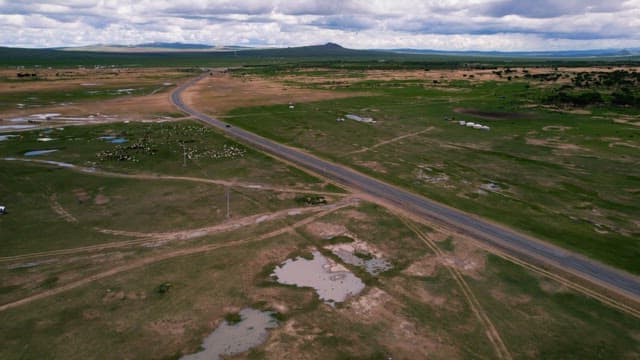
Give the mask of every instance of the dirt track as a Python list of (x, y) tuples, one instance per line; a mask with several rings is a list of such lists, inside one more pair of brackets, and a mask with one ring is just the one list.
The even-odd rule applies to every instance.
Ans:
[[(473, 312), (485, 329), (486, 334), (493, 346), (497, 356), (501, 359), (512, 359), (511, 355), (498, 331), (473, 292), (460, 272), (455, 266), (445, 266), (452, 277), (455, 281)], [(437, 258), (445, 257), (441, 249), (423, 232), (414, 224), (409, 220), (400, 215), (398, 215), (408, 228), (409, 228), (425, 243), (430, 250), (434, 252)], [(445, 264), (446, 262), (441, 262)]]
[(308, 217), (293, 224), (252, 238), (220, 244), (209, 244), (201, 246), (176, 250), (142, 258), (97, 274), (45, 291), (38, 293), (16, 301), (0, 305), (0, 311), (4, 311), (16, 307), (41, 299), (55, 295), (119, 273), (133, 270), (150, 264), (177, 257), (191, 255), (229, 247), (238, 246), (271, 238), (294, 230), (299, 227), (306, 225), (330, 213), (353, 204), (346, 202), (338, 206), (339, 205), (335, 205), (316, 214)]
[(349, 195), (344, 193), (320, 191), (309, 189), (303, 189), (288, 187), (282, 187), (260, 184), (247, 183), (235, 181), (229, 181), (203, 178), (152, 174), (127, 174), (105, 171), (97, 169), (78, 166), (72, 164), (45, 160), (16, 158), (1, 158), (0, 160), (9, 161), (20, 161), (61, 167), (85, 174), (91, 175), (142, 180), (166, 180), (187, 181), (205, 183), (231, 187), (245, 188), (255, 190), (273, 191), (287, 193), (296, 193), (305, 194), (312, 193), (322, 195), (342, 197)]

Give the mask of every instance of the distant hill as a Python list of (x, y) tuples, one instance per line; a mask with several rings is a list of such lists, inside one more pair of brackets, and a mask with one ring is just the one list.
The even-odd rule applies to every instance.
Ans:
[(69, 47), (53, 48), (50, 50), (75, 51), (108, 52), (148, 53), (167, 52), (173, 52), (226, 51), (234, 51), (252, 49), (254, 48), (239, 46), (218, 46), (203, 44), (195, 44), (175, 42), (152, 42), (133, 45), (103, 44), (99, 44), (77, 47)]
[(105, 45), (99, 44), (80, 47), (70, 47), (58, 48), (54, 50), (75, 51), (135, 53), (180, 52), (198, 52), (229, 51), (235, 52), (247, 50), (252, 51), (256, 50), (265, 51), (273, 56), (286, 56), (294, 54), (298, 56), (337, 55), (346, 56), (361, 55), (365, 53), (371, 54), (392, 53), (398, 54), (488, 57), (521, 58), (576, 58), (640, 56), (640, 48), (632, 49), (607, 49), (552, 51), (517, 51), (513, 52), (497, 51), (452, 51), (425, 49), (402, 48), (394, 49), (378, 49), (360, 50), (348, 49), (331, 42), (321, 45), (280, 48), (266, 47), (218, 46), (203, 44), (172, 42), (151, 42), (134, 45)]
[(133, 47), (146, 48), (152, 48), (175, 49), (187, 49), (191, 50), (196, 49), (210, 49), (214, 48), (214, 46), (202, 44), (194, 44), (175, 42), (153, 42), (149, 43), (145, 43), (131, 46)]
[(534, 64), (586, 66), (588, 64), (614, 63), (619, 64), (636, 65), (640, 63), (639, 49), (600, 51), (556, 52), (523, 52), (515, 53), (493, 52), (448, 52), (429, 50), (403, 49), (389, 50), (358, 50), (345, 48), (335, 43), (328, 43), (320, 45), (280, 48), (253, 48), (234, 46), (213, 46), (198, 44), (166, 43), (146, 43), (133, 46), (113, 45), (98, 45), (90, 47), (55, 49), (32, 49), (0, 47), (0, 66), (53, 67), (82, 66), (169, 66), (206, 67), (286, 63), (317, 64), (313, 66), (335, 66), (344, 67), (348, 63), (354, 68), (442, 68), (465, 66), (470, 62), (490, 66), (494, 64), (517, 66)]
[[(382, 50), (358, 50), (345, 48), (335, 43), (330, 42), (323, 45), (317, 45), (296, 47), (257, 49), (246, 49), (242, 51), (242, 54), (248, 55), (251, 52), (259, 52), (262, 56), (281, 57), (348, 57), (385, 55), (389, 55), (390, 52)], [(241, 54), (239, 50), (237, 54)]]
[(278, 48), (266, 48), (234, 46), (215, 46), (199, 44), (153, 42), (135, 45), (94, 45), (79, 47), (56, 48), (51, 50), (94, 52), (125, 53), (151, 53), (174, 52), (228, 52), (251, 51), (253, 54), (244, 54), (252, 56), (258, 52), (262, 55), (280, 57), (285, 56), (300, 56), (304, 57), (313, 56), (350, 56), (374, 53), (384, 53), (384, 51), (360, 50), (348, 49), (334, 43), (327, 43), (323, 45), (317, 45), (296, 47)]
[(174, 48), (160, 48), (151, 46), (167, 46), (161, 43), (151, 43), (136, 47), (117, 45), (101, 45), (73, 48), (41, 49), (31, 49), (0, 47), (0, 65), (9, 66), (99, 66), (225, 66), (243, 64), (269, 63), (290, 59), (294, 61), (330, 61), (341, 60), (364, 61), (377, 60), (381, 58), (397, 58), (406, 56), (389, 52), (377, 51), (348, 49), (333, 43), (310, 46), (283, 48), (249, 48), (234, 46), (205, 48), (196, 44), (168, 44)]
[(470, 56), (503, 57), (538, 58), (577, 58), (600, 57), (610, 57), (633, 56), (640, 55), (640, 49), (606, 49), (584, 50), (548, 51), (521, 51), (512, 52), (490, 51), (449, 51), (422, 49), (412, 49), (407, 48), (403, 49), (395, 49), (387, 50), (397, 53), (406, 54), (439, 55)]
[(192, 44), (173, 42), (175, 43), (159, 42), (153, 42), (134, 45), (102, 44), (91, 45), (78, 47), (69, 47), (55, 48), (51, 50), (74, 51), (110, 52), (157, 52), (202, 51), (214, 51), (219, 49), (214, 46), (202, 44)]

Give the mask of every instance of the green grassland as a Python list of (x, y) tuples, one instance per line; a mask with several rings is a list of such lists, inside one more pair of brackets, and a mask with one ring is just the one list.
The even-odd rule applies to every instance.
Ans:
[(86, 66), (168, 67), (181, 67), (258, 65), (270, 68), (274, 66), (289, 68), (312, 67), (326, 67), (360, 69), (400, 69), (443, 68), (477, 66), (589, 66), (594, 64), (637, 65), (640, 61), (638, 56), (582, 57), (572, 58), (522, 57), (489, 56), (475, 55), (405, 54), (382, 51), (359, 50), (347, 49), (328, 45), (322, 45), (275, 49), (251, 49), (239, 51), (130, 53), (120, 52), (63, 51), (51, 49), (29, 49), (0, 47), (0, 66), (51, 67)]
[[(130, 358), (175, 359), (198, 350), (203, 340), (222, 320), (246, 307), (275, 311), (280, 327), (271, 331), (266, 343), (238, 357), (257, 359), (304, 358), (343, 359), (432, 358), (496, 358), (487, 332), (442, 261), (457, 267), (514, 358), (534, 359), (637, 358), (640, 353), (640, 324), (636, 319), (475, 247), (466, 240), (421, 227), (443, 249), (446, 259), (438, 259), (404, 222), (384, 208), (364, 201), (310, 220), (311, 213), (292, 212), (276, 220), (260, 221), (219, 233), (199, 235), (198, 229), (254, 215), (302, 207), (311, 208), (302, 195), (315, 201), (314, 191), (336, 192), (323, 198), (334, 204), (345, 191), (225, 137), (198, 122), (188, 120), (156, 123), (135, 122), (65, 127), (12, 133), (19, 136), (0, 141), (0, 204), (8, 206), (9, 214), (0, 216), (0, 306), (88, 280), (75, 288), (0, 311), (0, 359), (43, 359)], [(285, 105), (233, 110), (225, 120), (280, 141), (299, 147), (464, 210), (497, 221), (637, 273), (639, 196), (637, 108), (612, 105), (613, 90), (601, 87), (604, 102), (586, 107), (590, 114), (569, 113), (576, 108), (544, 102), (560, 90), (552, 84), (522, 79), (488, 82), (361, 81), (334, 90), (372, 95), (297, 105), (291, 110)], [(375, 277), (350, 264), (343, 264), (367, 284), (363, 293), (334, 308), (322, 303), (312, 289), (280, 285), (270, 275), (276, 265), (293, 256), (308, 255), (315, 249), (340, 262), (324, 245), (351, 238), (364, 241), (382, 253), (394, 268)], [(177, 59), (190, 64), (211, 64), (209, 55), (103, 55), (71, 53), (72, 58), (54, 54), (53, 63), (112, 61), (151, 64)], [(354, 58), (331, 66), (356, 70), (371, 67), (420, 68), (426, 62), (379, 62)], [(268, 76), (301, 70), (275, 54), (273, 59), (254, 57), (253, 61), (280, 65), (238, 70)], [(193, 236), (175, 236), (152, 242), (128, 233), (114, 234), (100, 229), (145, 233), (194, 231)], [(492, 131), (481, 131), (459, 126), (451, 117), (490, 125)], [(453, 111), (459, 107), (497, 115), (502, 120), (490, 120)], [(108, 244), (115, 246), (34, 256), (30, 253)], [(348, 114), (372, 116), (376, 124), (335, 120)], [(61, 161), (83, 168), (70, 168), (22, 160)], [(347, 231), (329, 240), (319, 232), (337, 228)], [(58, 149), (46, 155), (27, 157), (25, 151)], [(126, 143), (112, 144), (102, 136), (122, 137)], [(231, 219), (226, 216), (227, 189), (230, 193)], [(331, 76), (333, 69), (315, 70), (317, 76)], [(297, 86), (320, 87), (324, 84), (290, 83)]]
[[(640, 232), (637, 221), (640, 214), (638, 191), (640, 184), (637, 149), (640, 145), (640, 127), (629, 122), (640, 114), (639, 108), (600, 104), (590, 105), (584, 114), (571, 113), (571, 108), (547, 107), (543, 101), (557, 91), (558, 85), (521, 78), (510, 81), (443, 81), (438, 83), (417, 80), (393, 81), (363, 81), (338, 87), (336, 91), (365, 91), (376, 95), (296, 105), (295, 110), (287, 111), (281, 106), (237, 109), (228, 114), (229, 122), (281, 142), (309, 150), (326, 158), (346, 164), (371, 175), (407, 188), (444, 203), (507, 225), (629, 271), (639, 274)], [(349, 120), (337, 122), (337, 118), (351, 113), (374, 118), (377, 124), (365, 124)], [(491, 131), (481, 131), (458, 125), (457, 120), (473, 121), (491, 127)], [(454, 112), (460, 107), (494, 115), (492, 119)], [(378, 143), (413, 133), (418, 134), (370, 149)], [(323, 84), (306, 85), (301, 83), (297, 86), (319, 86)], [(610, 92), (603, 91), (605, 99)]]
[[(279, 327), (272, 332), (266, 344), (252, 350), (242, 357), (275, 359), (283, 357), (336, 359), (353, 358), (404, 358), (428, 356), (435, 358), (494, 358), (495, 354), (481, 327), (448, 273), (442, 268), (427, 276), (410, 275), (404, 271), (413, 261), (434, 256), (396, 217), (376, 205), (363, 204), (358, 207), (339, 211), (318, 220), (325, 224), (345, 226), (351, 234), (383, 251), (394, 266), (394, 270), (368, 279), (363, 298), (380, 289), (385, 295), (385, 303), (372, 302), (371, 313), (363, 313), (356, 304), (360, 296), (334, 308), (321, 304), (312, 290), (279, 285), (269, 277), (274, 265), (291, 256), (329, 243), (307, 229), (258, 241), (187, 256), (179, 256), (106, 278), (67, 292), (1, 312), (3, 346), (0, 355), (4, 359), (66, 358), (71, 359), (91, 357), (98, 352), (106, 359), (129, 357), (167, 359), (196, 351), (202, 341), (225, 316), (247, 306), (278, 311)], [(488, 256), (485, 267), (478, 274), (466, 276), (482, 304), (489, 313), (513, 356), (519, 358), (591, 358), (598, 354), (611, 358), (633, 358), (640, 351), (636, 337), (640, 329), (637, 321), (553, 284), (500, 259)], [(5, 280), (23, 274), (34, 277), (41, 272), (36, 292), (80, 273), (87, 275), (148, 256), (199, 244), (221, 244), (250, 239), (286, 223), (258, 225), (232, 233), (205, 237), (189, 244), (179, 243), (156, 249), (139, 249), (136, 256), (105, 252), (103, 256), (65, 257), (59, 263), (23, 270), (2, 270)], [(172, 284), (168, 291), (157, 291), (162, 284)], [(6, 293), (21, 290), (2, 288)], [(456, 239), (452, 255), (459, 245)]]
[[(148, 232), (175, 231), (212, 225), (226, 220), (226, 186), (198, 181), (159, 178), (166, 175), (218, 180), (241, 181), (262, 186), (307, 190), (342, 191), (332, 186), (326, 186), (317, 179), (225, 138), (208, 128), (190, 121), (181, 122), (116, 124), (68, 127), (62, 130), (20, 132), (19, 136), (0, 142), (0, 154), (2, 158), (30, 159), (65, 162), (96, 170), (92, 172), (79, 172), (68, 168), (38, 163), (0, 160), (0, 173), (4, 179), (0, 184), (0, 197), (2, 204), (8, 207), (10, 214), (0, 219), (4, 236), (0, 253), (4, 256), (98, 244), (115, 240), (93, 228), (102, 228), (127, 231)], [(231, 186), (229, 193), (231, 218), (301, 206), (291, 197), (279, 198), (277, 192)], [(57, 153), (31, 157), (22, 156), (27, 150), (59, 148)], [(128, 138), (129, 142), (118, 145), (98, 138), (109, 133)], [(65, 220), (55, 209), (57, 203), (78, 221)], [(123, 153), (131, 160), (119, 161), (103, 154)], [(44, 143), (36, 140), (41, 136), (52, 136), (57, 140)], [(185, 157), (182, 145), (187, 149), (186, 166), (183, 166)], [(145, 178), (133, 178), (132, 175), (145, 175)], [(130, 178), (116, 177), (126, 173)], [(229, 152), (230, 147), (238, 150)]]
[[(194, 121), (189, 120), (159, 123), (147, 123), (137, 122), (84, 126), (71, 126), (61, 129), (57, 128), (15, 133), (19, 137), (0, 142), (0, 154), (4, 157), (22, 157), (26, 151), (49, 149), (59, 149), (59, 151), (35, 158), (71, 163), (80, 166), (92, 167), (124, 173), (156, 173), (166, 175), (207, 177), (214, 179), (242, 179), (242, 181), (276, 185), (316, 184), (318, 190), (322, 187), (319, 179), (310, 176), (299, 170), (275, 161), (271, 158), (222, 136), (214, 130)], [(105, 136), (123, 137), (128, 142), (121, 144), (114, 144), (99, 138)], [(45, 136), (55, 140), (45, 142), (37, 141)]]

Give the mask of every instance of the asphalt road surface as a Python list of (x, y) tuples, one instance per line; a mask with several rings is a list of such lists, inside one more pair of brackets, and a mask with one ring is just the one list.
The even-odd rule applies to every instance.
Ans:
[(320, 174), (339, 183), (358, 190), (371, 196), (392, 204), (432, 222), (463, 233), (511, 255), (526, 259), (534, 259), (569, 272), (586, 280), (627, 295), (636, 300), (640, 299), (640, 278), (547, 243), (542, 242), (498, 225), (430, 200), (421, 196), (367, 176), (345, 167), (318, 158), (302, 151), (288, 147), (250, 132), (233, 126), (189, 107), (182, 101), (181, 93), (203, 77), (199, 77), (182, 85), (171, 94), (171, 100), (178, 108), (198, 119), (219, 129), (228, 135), (273, 155), (291, 162)]

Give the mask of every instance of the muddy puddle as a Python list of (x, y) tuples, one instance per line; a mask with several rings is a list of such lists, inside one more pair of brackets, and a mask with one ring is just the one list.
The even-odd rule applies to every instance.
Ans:
[(276, 278), (279, 283), (301, 287), (311, 287), (315, 289), (320, 299), (333, 307), (336, 303), (345, 301), (349, 297), (359, 294), (365, 286), (361, 279), (357, 277), (342, 265), (338, 264), (327, 258), (317, 251), (313, 251), (313, 259), (309, 260), (299, 257), (295, 259), (289, 259), (280, 265), (276, 267), (272, 275)]
[(8, 140), (12, 138), (18, 137), (18, 135), (0, 135), (0, 141), (4, 141)]
[(30, 120), (50, 120), (61, 115), (60, 113), (46, 113), (42, 114), (33, 114), (23, 117), (17, 117), (9, 119), (8, 120), (12, 122), (26, 122)]
[(37, 126), (35, 125), (0, 125), (0, 130), (18, 130), (34, 128)]
[(498, 185), (494, 183), (488, 182), (490, 183), (482, 184), (480, 187), (481, 189), (492, 192), (496, 192), (501, 190), (501, 187)]
[(204, 340), (202, 345), (203, 351), (181, 357), (182, 360), (216, 360), (222, 357), (242, 353), (265, 342), (268, 336), (268, 330), (278, 326), (278, 322), (272, 317), (270, 312), (263, 312), (255, 309), (247, 308), (240, 311), (241, 320), (238, 324), (231, 325), (225, 321), (221, 324)]
[(331, 251), (343, 261), (348, 264), (363, 268), (370, 274), (376, 276), (392, 268), (391, 263), (385, 259), (379, 254), (372, 252), (367, 243), (360, 241), (355, 241), (350, 243), (345, 243), (326, 246), (325, 248)]
[(76, 167), (75, 165), (68, 163), (55, 161), (45, 160), (33, 160), (21, 159), (10, 157), (4, 157), (6, 158), (2, 158), (2, 160), (9, 161), (26, 161), (30, 162), (31, 161), (35, 161), (39, 163), (43, 163), (57, 166), (64, 167), (72, 168)]
[(101, 140), (107, 141), (113, 144), (120, 144), (128, 142), (128, 139), (122, 137), (110, 136), (102, 136), (98, 138)]
[(58, 149), (47, 149), (45, 150), (38, 150), (28, 151), (24, 153), (24, 156), (35, 156), (44, 155), (58, 151)]

